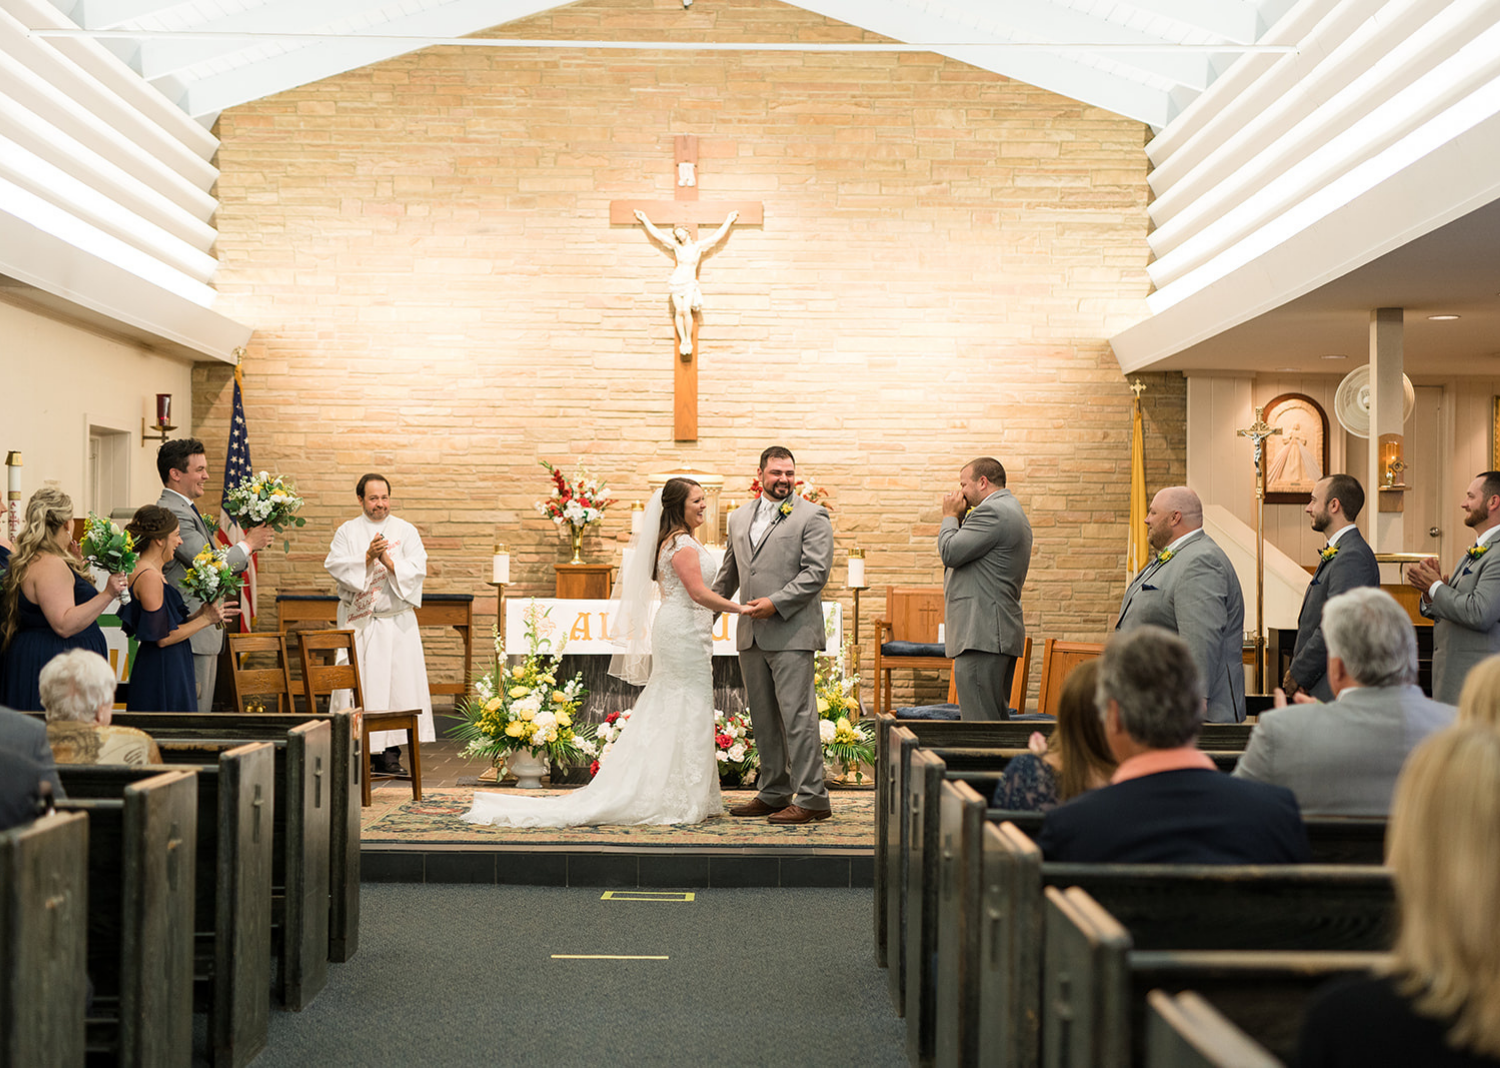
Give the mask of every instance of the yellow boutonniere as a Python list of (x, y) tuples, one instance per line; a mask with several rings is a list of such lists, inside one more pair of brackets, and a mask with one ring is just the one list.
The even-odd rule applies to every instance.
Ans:
[(1157, 559), (1159, 563), (1163, 563), (1167, 562), (1176, 555), (1175, 550), (1166, 549), (1160, 552), (1158, 555)]
[(1320, 551), (1320, 556), (1322, 560), (1327, 561), (1333, 559), (1339, 551), (1338, 546), (1329, 546)]
[(1471, 559), (1476, 559), (1485, 554), (1489, 550), (1489, 545), (1477, 545), (1467, 550), (1467, 556)]
[(792, 502), (789, 500), (782, 504), (779, 510), (783, 516), (790, 516), (794, 507)]

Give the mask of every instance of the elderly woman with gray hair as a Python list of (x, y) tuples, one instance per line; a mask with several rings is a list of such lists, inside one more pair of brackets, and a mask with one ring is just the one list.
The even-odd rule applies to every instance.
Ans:
[(41, 700), (46, 714), (48, 740), (57, 764), (160, 764), (161, 758), (157, 745), (151, 737), (138, 729), (110, 725), (116, 682), (114, 671), (103, 657), (89, 650), (76, 649), (57, 655), (42, 669), (39, 680)]

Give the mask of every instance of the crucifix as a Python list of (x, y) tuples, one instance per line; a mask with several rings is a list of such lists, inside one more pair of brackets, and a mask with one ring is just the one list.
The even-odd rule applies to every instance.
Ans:
[[(760, 225), (763, 221), (763, 204), (759, 201), (702, 201), (698, 199), (697, 169), (698, 139), (690, 134), (674, 137), (676, 176), (674, 200), (617, 200), (609, 202), (611, 225), (634, 225), (644, 221), (649, 231), (678, 257), (678, 271), (673, 275), (674, 333), (674, 440), (697, 441), (697, 376), (699, 318), (692, 313), (698, 306), (696, 271), (699, 257), (710, 245), (723, 238), (731, 222)], [(723, 223), (712, 241), (699, 243), (697, 239), (699, 223)], [(672, 237), (668, 238), (652, 223), (672, 228)], [(686, 275), (679, 283), (677, 272)]]
[(1281, 435), (1283, 429), (1268, 425), (1263, 418), (1264, 407), (1255, 407), (1254, 421), (1250, 427), (1236, 431), (1238, 436), (1249, 438), (1253, 444), (1253, 457), (1256, 469), (1256, 517), (1257, 551), (1256, 628), (1255, 640), (1256, 669), (1261, 694), (1268, 693), (1268, 685), (1274, 685), (1276, 680), (1271, 679), (1267, 663), (1267, 646), (1263, 616), (1264, 590), (1264, 536), (1265, 456), (1264, 442), (1267, 437)]

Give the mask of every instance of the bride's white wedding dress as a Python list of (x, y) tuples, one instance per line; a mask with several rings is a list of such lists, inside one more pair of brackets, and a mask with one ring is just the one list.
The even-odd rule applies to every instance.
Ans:
[(670, 562), (678, 552), (695, 552), (707, 586), (716, 575), (712, 556), (685, 533), (670, 540), (659, 553), (657, 572), (662, 601), (651, 630), (651, 673), (626, 725), (594, 779), (587, 786), (559, 795), (538, 798), (478, 792), (464, 821), (521, 827), (551, 827), (610, 824), (693, 824), (723, 812), (715, 753), (711, 666), (711, 611), (692, 601)]

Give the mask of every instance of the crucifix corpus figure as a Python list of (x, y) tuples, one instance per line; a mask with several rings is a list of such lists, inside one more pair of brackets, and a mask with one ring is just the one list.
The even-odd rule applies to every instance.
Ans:
[(676, 265), (668, 281), (680, 356), (689, 357), (693, 354), (692, 327), (692, 314), (703, 310), (702, 294), (697, 275), (703, 253), (723, 240), (739, 216), (738, 211), (730, 211), (720, 228), (704, 241), (694, 241), (686, 226), (675, 226), (669, 235), (658, 229), (641, 209), (635, 209), (634, 215), (651, 237), (665, 246), (674, 254)]

